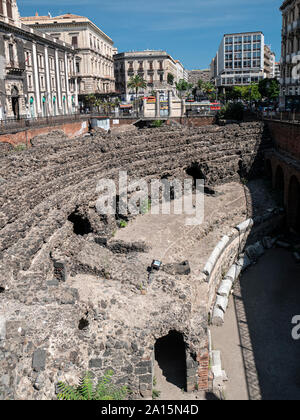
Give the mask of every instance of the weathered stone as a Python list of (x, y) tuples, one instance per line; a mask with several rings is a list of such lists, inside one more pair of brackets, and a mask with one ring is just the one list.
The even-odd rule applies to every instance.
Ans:
[(4, 316), (0, 315), (0, 341), (4, 341), (6, 337), (6, 318)]
[(89, 362), (89, 368), (94, 368), (101, 369), (102, 367), (102, 360), (100, 359), (91, 359)]
[(34, 371), (39, 372), (45, 370), (46, 364), (47, 352), (43, 349), (38, 349), (33, 353), (32, 362), (32, 367)]

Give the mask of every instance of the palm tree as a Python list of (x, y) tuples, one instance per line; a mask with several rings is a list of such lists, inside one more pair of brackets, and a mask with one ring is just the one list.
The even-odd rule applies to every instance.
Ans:
[(176, 88), (179, 93), (180, 98), (182, 99), (184, 91), (185, 92), (187, 93), (187, 96), (193, 87), (193, 85), (187, 82), (183, 79), (182, 79), (177, 83), (176, 84)]
[(216, 89), (214, 85), (210, 82), (204, 82), (202, 86), (202, 91), (210, 97), (210, 98), (215, 96)]
[(136, 107), (137, 105), (138, 93), (140, 89), (144, 89), (147, 87), (147, 83), (140, 75), (136, 75), (131, 77), (128, 83), (128, 87), (129, 89), (133, 89), (135, 90), (136, 102)]

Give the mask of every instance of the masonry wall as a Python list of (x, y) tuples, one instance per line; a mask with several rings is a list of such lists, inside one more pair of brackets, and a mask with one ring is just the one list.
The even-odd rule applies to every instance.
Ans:
[(88, 121), (82, 121), (76, 122), (53, 125), (50, 127), (46, 127), (32, 128), (28, 130), (17, 131), (13, 133), (0, 135), (0, 142), (12, 144), (14, 146), (20, 144), (24, 144), (30, 147), (30, 140), (33, 138), (42, 134), (46, 134), (54, 130), (60, 130), (64, 132), (69, 138), (74, 138), (86, 134), (88, 131)]
[(268, 121), (267, 124), (269, 128), (271, 136), (272, 136), (276, 149), (288, 153), (296, 159), (300, 159), (300, 125), (289, 122), (273, 121)]

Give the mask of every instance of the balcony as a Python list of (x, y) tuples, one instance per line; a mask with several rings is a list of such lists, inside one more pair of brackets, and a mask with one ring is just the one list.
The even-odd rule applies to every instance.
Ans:
[(18, 63), (14, 61), (10, 61), (6, 66), (6, 68), (9, 74), (20, 74), (24, 72), (25, 70), (25, 62), (20, 62)]

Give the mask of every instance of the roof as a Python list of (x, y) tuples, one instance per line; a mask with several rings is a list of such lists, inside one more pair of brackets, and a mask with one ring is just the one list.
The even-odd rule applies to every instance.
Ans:
[(281, 12), (282, 11), (288, 6), (293, 3), (294, 0), (285, 0), (280, 8)]
[(97, 25), (92, 22), (89, 18), (69, 13), (57, 16), (51, 16), (50, 14), (47, 16), (39, 16), (37, 13), (35, 16), (25, 17), (21, 17), (21, 21), (26, 25), (36, 28), (39, 26), (45, 28), (51, 25), (61, 25), (65, 24), (69, 25), (78, 23), (79, 24), (85, 23), (92, 26), (96, 31), (101, 33), (107, 40), (113, 44), (112, 39), (100, 29)]
[(38, 16), (40, 15), (25, 17), (21, 17), (21, 20), (25, 22), (26, 21), (41, 21), (46, 20), (48, 21), (53, 20), (58, 21), (56, 20), (71, 19), (83, 19), (88, 21), (89, 19), (85, 17), (73, 14), (68, 13), (68, 14), (61, 15), (57, 16)]

